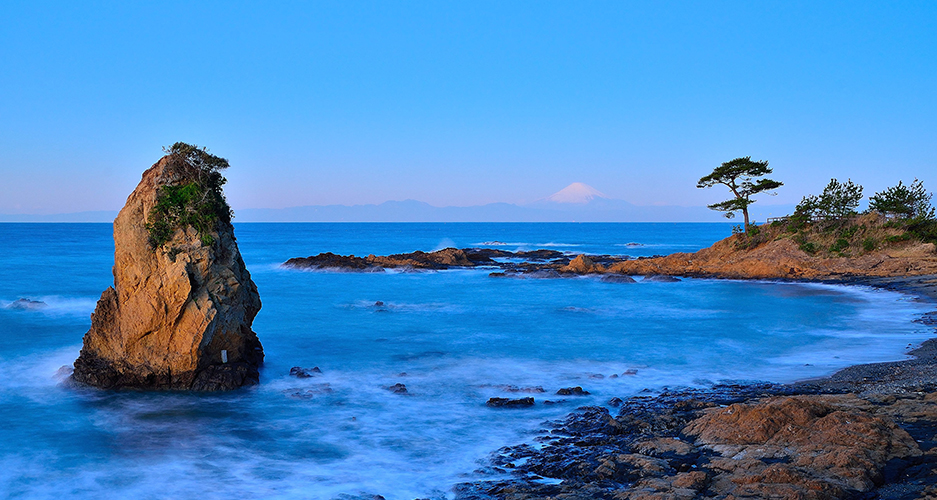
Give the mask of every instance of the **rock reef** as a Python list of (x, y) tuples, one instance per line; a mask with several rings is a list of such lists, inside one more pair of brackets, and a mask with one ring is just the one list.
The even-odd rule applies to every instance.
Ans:
[(239, 252), (232, 225), (225, 220), (216, 220), (209, 234), (200, 234), (192, 227), (179, 227), (163, 245), (154, 246), (146, 223), (163, 187), (180, 185), (188, 178), (178, 155), (166, 155), (145, 172), (114, 223), (115, 256), (114, 285), (103, 292), (92, 316), (92, 328), (85, 334), (81, 354), (74, 364), (73, 379), (79, 383), (107, 389), (121, 388), (200, 391), (227, 390), (258, 383), (264, 353), (260, 342), (251, 328), (252, 322), (261, 307), (260, 297)]
[(511, 251), (488, 248), (448, 248), (439, 251), (364, 257), (344, 256), (327, 253), (287, 261), (283, 266), (302, 269), (327, 269), (351, 271), (382, 271), (386, 268), (405, 268), (420, 270), (481, 267), (498, 269), (491, 277), (555, 278), (588, 275), (603, 275), (606, 282), (631, 283), (631, 276), (645, 276), (645, 282), (677, 281), (673, 276), (740, 279), (845, 280), (855, 277), (901, 277), (937, 274), (937, 248), (934, 243), (922, 242), (903, 229), (892, 225), (880, 215), (872, 213), (854, 220), (832, 221), (792, 232), (791, 223), (778, 223), (756, 227), (751, 235), (741, 234), (733, 235), (697, 252), (634, 258), (627, 256), (595, 255), (569, 255), (555, 250)]
[(289, 268), (313, 270), (332, 270), (354, 272), (381, 272), (387, 269), (434, 270), (481, 267), (486, 268), (498, 268), (511, 273), (531, 274), (548, 272), (555, 273), (580, 274), (592, 272), (604, 272), (605, 266), (628, 259), (606, 255), (580, 256), (572, 259), (563, 252), (545, 249), (512, 252), (504, 250), (487, 248), (447, 248), (431, 252), (418, 251), (384, 256), (370, 255), (363, 257), (352, 255), (345, 256), (327, 252), (307, 257), (291, 258), (282, 265)]

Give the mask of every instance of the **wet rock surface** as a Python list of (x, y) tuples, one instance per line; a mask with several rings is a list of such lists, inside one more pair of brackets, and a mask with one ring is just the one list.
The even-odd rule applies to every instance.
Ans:
[(529, 407), (534, 406), (535, 402), (534, 397), (517, 398), (517, 399), (493, 397), (486, 402), (486, 406), (492, 407), (515, 408)]
[(289, 375), (299, 378), (309, 378), (313, 377), (322, 373), (318, 367), (308, 368), (304, 368), (296, 366), (290, 369)]
[(636, 280), (630, 276), (626, 275), (616, 275), (607, 275), (602, 277), (602, 282), (613, 283), (636, 283)]
[(452, 248), (447, 248), (432, 252), (415, 251), (411, 253), (382, 256), (369, 255), (365, 257), (358, 257), (353, 255), (343, 256), (328, 252), (302, 258), (290, 258), (283, 266), (300, 269), (323, 269), (365, 272), (381, 272), (386, 268), (392, 268), (420, 270), (435, 270), (448, 269), (454, 267), (474, 267), (478, 262), (470, 260), (464, 250)]
[(591, 394), (587, 391), (583, 390), (583, 388), (579, 386), (574, 387), (564, 388), (558, 389), (556, 393), (558, 395), (570, 396), (568, 395), (576, 396), (582, 396)]
[(410, 394), (405, 384), (397, 383), (389, 387), (386, 389), (395, 394)]
[(658, 282), (662, 283), (679, 282), (680, 279), (672, 276), (666, 275), (660, 275), (654, 274), (656, 275), (649, 275), (645, 276), (642, 280), (644, 282)]
[[(563, 252), (545, 249), (513, 252), (499, 249), (483, 248), (447, 248), (432, 252), (416, 252), (383, 256), (369, 255), (363, 258), (353, 255), (343, 256), (328, 252), (306, 257), (292, 258), (284, 263), (283, 267), (311, 270), (332, 270), (352, 272), (382, 272), (386, 269), (421, 271), (480, 267), (501, 269), (489, 275), (496, 277), (515, 277), (554, 278), (583, 274), (604, 273), (608, 266), (628, 260), (628, 256), (590, 255), (579, 255), (572, 258)], [(619, 275), (623, 283), (627, 276)]]

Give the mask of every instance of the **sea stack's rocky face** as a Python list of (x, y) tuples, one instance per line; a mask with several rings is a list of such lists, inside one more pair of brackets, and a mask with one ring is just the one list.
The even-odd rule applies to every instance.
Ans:
[(75, 362), (74, 381), (98, 387), (206, 391), (231, 389), (259, 383), (258, 368), (263, 360), (263, 348), (250, 326), (261, 305), (258, 292), (240, 255), (231, 223), (217, 220), (210, 234), (211, 244), (203, 244), (203, 239), (193, 227), (177, 229), (164, 245), (154, 248), (146, 224), (161, 187), (176, 185), (186, 180), (171, 155), (167, 155), (145, 172), (140, 183), (130, 196), (114, 223), (115, 254), (114, 285), (104, 291), (92, 316), (92, 326), (85, 336), (80, 356)]

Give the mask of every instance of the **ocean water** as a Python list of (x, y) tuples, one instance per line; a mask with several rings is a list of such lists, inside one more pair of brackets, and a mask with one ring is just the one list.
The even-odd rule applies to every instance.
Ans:
[[(0, 224), (0, 496), (7, 498), (258, 498), (347, 499), (381, 494), (389, 500), (450, 497), (453, 484), (487, 477), (476, 471), (499, 446), (530, 442), (544, 421), (559, 418), (582, 404), (604, 404), (609, 398), (679, 386), (703, 386), (722, 381), (788, 381), (825, 375), (853, 363), (903, 359), (906, 350), (930, 337), (931, 330), (911, 321), (929, 308), (901, 294), (860, 287), (689, 279), (674, 283), (611, 284), (590, 277), (563, 279), (491, 279), (487, 270), (357, 273), (286, 270), (279, 265), (288, 258), (328, 251), (361, 255), (484, 245), (514, 250), (548, 248), (574, 253), (650, 255), (700, 249), (731, 233), (729, 224), (236, 224), (239, 246), (265, 304), (254, 324), (267, 353), (260, 386), (224, 394), (109, 392), (65, 387), (58, 370), (76, 359), (97, 298), (112, 281), (113, 245), (109, 224)], [(487, 398), (529, 396), (538, 400), (534, 408), (509, 410), (485, 407)], [(320, 367), (320, 376), (300, 380), (288, 375), (291, 366)], [(23, 310), (5, 307), (20, 297), (44, 301), (47, 307)], [(555, 396), (556, 389), (580, 385), (592, 394), (579, 398)], [(513, 393), (506, 387), (543, 387), (546, 393)], [(407, 385), (407, 396), (386, 390), (397, 382)]]

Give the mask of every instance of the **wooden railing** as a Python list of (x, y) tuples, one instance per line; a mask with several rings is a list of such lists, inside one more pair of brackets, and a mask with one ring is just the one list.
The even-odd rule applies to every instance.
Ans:
[[(860, 214), (858, 214), (841, 217), (829, 216), (813, 216), (809, 218), (810, 223), (811, 222), (832, 221), (837, 220), (854, 220), (858, 218)], [(791, 220), (792, 216), (788, 215), (789, 216), (775, 217), (771, 217), (766, 219), (766, 223), (770, 224), (774, 222), (785, 222)]]

